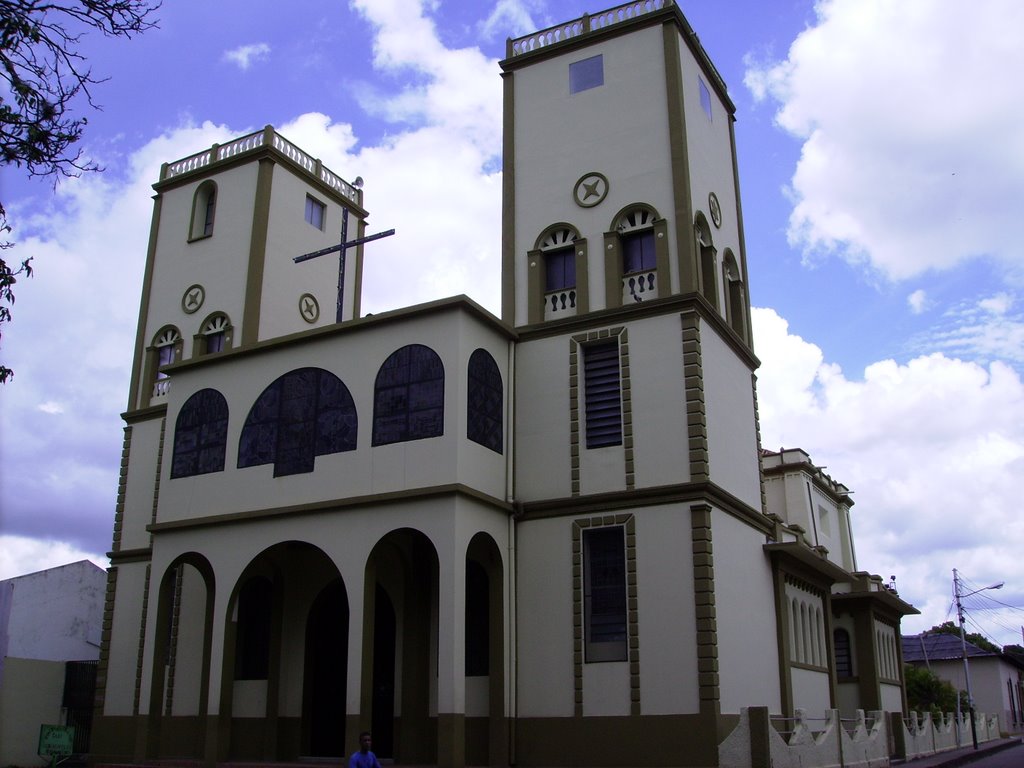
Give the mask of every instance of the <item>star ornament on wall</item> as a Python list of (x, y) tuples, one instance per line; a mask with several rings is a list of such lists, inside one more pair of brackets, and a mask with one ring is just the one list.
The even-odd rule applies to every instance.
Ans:
[(200, 284), (195, 284), (186, 289), (181, 301), (182, 310), (187, 314), (193, 314), (201, 308), (205, 300), (205, 290)]
[(589, 172), (583, 176), (575, 183), (573, 195), (574, 200), (579, 207), (589, 208), (600, 204), (607, 196), (609, 189), (608, 179), (603, 174), (596, 172)]

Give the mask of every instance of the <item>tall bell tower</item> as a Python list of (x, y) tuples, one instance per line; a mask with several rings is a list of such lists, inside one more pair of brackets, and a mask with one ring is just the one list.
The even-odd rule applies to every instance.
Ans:
[(664, 1), (632, 3), (508, 42), (504, 68), (505, 132), (504, 144), (503, 319), (519, 327), (692, 293), (701, 296), (747, 347), (750, 343), (749, 303), (733, 125), (735, 110), (722, 80), (676, 5)]

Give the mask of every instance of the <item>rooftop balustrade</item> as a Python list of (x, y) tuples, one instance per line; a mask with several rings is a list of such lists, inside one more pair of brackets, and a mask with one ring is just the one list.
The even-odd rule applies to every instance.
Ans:
[(323, 183), (355, 204), (360, 204), (360, 197), (358, 189), (324, 166), (320, 160), (311, 156), (286, 139), (271, 126), (267, 126), (262, 130), (237, 138), (225, 144), (214, 144), (209, 148), (162, 166), (160, 180), (166, 180), (225, 162), (269, 146), (277, 151), (305, 173)]

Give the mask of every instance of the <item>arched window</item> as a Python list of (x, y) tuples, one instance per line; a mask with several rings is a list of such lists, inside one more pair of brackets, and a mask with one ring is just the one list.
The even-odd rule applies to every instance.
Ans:
[(267, 387), (250, 409), (240, 437), (238, 468), (274, 463), (274, 477), (313, 472), (315, 457), (339, 452), (356, 450), (357, 415), (353, 400), (345, 384), (333, 374), (322, 369), (309, 367), (294, 370), (280, 377)]
[(154, 336), (152, 346), (147, 350), (148, 366), (147, 379), (153, 388), (151, 397), (164, 397), (169, 390), (169, 375), (161, 371), (162, 367), (178, 361), (181, 357), (183, 344), (181, 335), (177, 328), (170, 326), (166, 326)]
[(835, 658), (836, 674), (839, 679), (853, 677), (853, 669), (852, 652), (849, 632), (845, 629), (841, 628), (837, 628), (833, 634), (833, 641)]
[(606, 250), (606, 294), (608, 306), (625, 306), (668, 295), (670, 290), (666, 223), (653, 208), (645, 204), (635, 203), (621, 210), (612, 221), (611, 230), (605, 234)]
[(190, 229), (190, 241), (212, 236), (213, 232), (217, 197), (217, 187), (214, 181), (208, 180), (201, 183), (196, 190), (194, 199)]
[(207, 388), (194, 393), (184, 404), (176, 419), (175, 427), (171, 478), (180, 478), (224, 470), (228, 414), (228, 405), (222, 394), (216, 390)]
[(723, 271), (726, 287), (725, 295), (726, 303), (726, 321), (741, 339), (747, 340), (746, 325), (746, 306), (744, 284), (736, 259), (731, 250), (726, 249), (723, 260)]
[(230, 348), (232, 337), (232, 327), (227, 316), (222, 313), (215, 313), (206, 319), (202, 325), (199, 333), (195, 338), (194, 343), (195, 354), (207, 355), (223, 351)]
[(388, 357), (379, 369), (375, 383), (372, 445), (377, 446), (443, 435), (444, 419), (444, 369), (440, 357), (429, 347), (413, 344), (401, 348)]
[(710, 227), (702, 214), (698, 214), (695, 223), (694, 227), (698, 253), (698, 267), (700, 274), (699, 291), (716, 310), (719, 306), (717, 270), (717, 253), (714, 245)]
[(564, 223), (549, 226), (541, 235), (528, 255), (528, 272), (529, 297), (528, 322), (534, 323), (549, 319), (572, 316), (587, 310), (587, 292), (586, 241), (582, 239), (574, 226)]
[(467, 407), (467, 438), (501, 454), (503, 450), (503, 386), (500, 371), (492, 356), (483, 348), (473, 351), (468, 366)]

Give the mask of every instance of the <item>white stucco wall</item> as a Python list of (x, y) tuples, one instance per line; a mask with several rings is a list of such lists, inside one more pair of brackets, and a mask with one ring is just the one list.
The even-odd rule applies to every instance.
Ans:
[(715, 569), (715, 588), (721, 705), (722, 713), (738, 713), (741, 707), (766, 706), (773, 712), (780, 712), (781, 700), (778, 667), (777, 631), (771, 566), (761, 551), (764, 535), (725, 513), (715, 509), (712, 514), (712, 528)]
[(751, 371), (722, 339), (710, 325), (701, 321), (701, 343), (710, 471), (711, 480), (756, 510), (761, 508), (760, 484)]
[(0, 615), (0, 649), (4, 649), (7, 657), (55, 661), (94, 660), (99, 657), (99, 645), (106, 585), (106, 572), (88, 560), (84, 560), (5, 580), (0, 583), (0, 588), (8, 593), (6, 615)]

